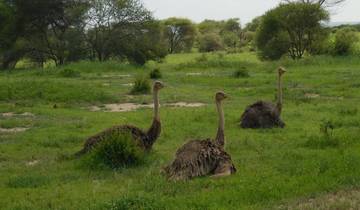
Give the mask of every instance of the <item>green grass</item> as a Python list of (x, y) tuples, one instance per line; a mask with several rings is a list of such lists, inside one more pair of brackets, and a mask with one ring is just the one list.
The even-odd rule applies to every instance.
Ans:
[[(296, 201), (326, 193), (360, 186), (360, 118), (358, 108), (360, 101), (360, 59), (356, 57), (329, 57), (325, 56), (308, 58), (298, 61), (282, 60), (278, 62), (260, 62), (253, 53), (221, 55), (207, 54), (207, 62), (197, 59), (201, 54), (169, 55), (162, 64), (152, 62), (143, 67), (138, 67), (113, 61), (104, 63), (82, 62), (59, 68), (20, 70), (0, 73), (0, 112), (33, 113), (35, 117), (0, 117), (0, 127), (30, 127), (25, 133), (0, 133), (0, 205), (2, 209), (192, 209), (271, 209), (292, 204)], [(208, 105), (200, 108), (183, 108), (161, 107), (162, 134), (143, 165), (117, 170), (92, 170), (83, 166), (82, 160), (70, 159), (70, 155), (81, 149), (85, 138), (113, 125), (127, 123), (146, 129), (150, 126), (152, 113), (150, 109), (122, 113), (90, 112), (88, 106), (112, 103), (152, 103), (151, 95), (128, 96), (131, 89), (127, 84), (132, 83), (139, 74), (148, 75), (153, 68), (160, 68), (166, 88), (160, 91), (160, 103), (185, 102), (201, 102)], [(224, 90), (231, 98), (224, 103), (226, 122), (226, 150), (230, 153), (238, 171), (232, 176), (221, 179), (200, 178), (187, 182), (168, 182), (161, 174), (161, 168), (171, 161), (176, 150), (189, 139), (215, 137), (217, 118), (213, 102), (214, 92)], [(239, 129), (239, 118), (246, 106), (260, 99), (272, 101), (276, 94), (276, 69), (281, 64), (289, 70), (284, 77), (284, 99), (283, 118), (287, 125), (285, 129), (257, 130)], [(333, 124), (332, 138), (328, 139), (321, 130), (323, 123), (329, 121)], [(243, 67), (249, 71), (249, 78), (233, 78), (233, 71)], [(78, 77), (63, 77), (60, 72), (64, 69), (71, 69), (80, 73)], [(307, 97), (310, 93), (317, 97)]]

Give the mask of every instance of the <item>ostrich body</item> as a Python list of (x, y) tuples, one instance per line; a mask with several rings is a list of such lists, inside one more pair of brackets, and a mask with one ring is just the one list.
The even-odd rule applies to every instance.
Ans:
[(90, 151), (97, 145), (102, 141), (109, 135), (130, 134), (133, 139), (139, 147), (145, 151), (151, 150), (152, 146), (155, 142), (159, 136), (161, 132), (161, 125), (159, 111), (159, 101), (158, 94), (159, 90), (165, 86), (160, 82), (158, 81), (153, 84), (154, 111), (154, 115), (151, 127), (146, 131), (146, 132), (132, 125), (120, 125), (114, 126), (88, 138), (85, 142), (83, 149), (76, 154), (76, 156), (80, 156), (80, 155), (88, 153)]
[(225, 176), (235, 173), (236, 169), (232, 162), (231, 157), (224, 149), (225, 140), (224, 131), (224, 115), (221, 104), (221, 101), (226, 98), (225, 94), (219, 91), (216, 95), (216, 103), (219, 116), (219, 125), (217, 134), (215, 140), (208, 139), (202, 140), (191, 140), (178, 149), (175, 156), (175, 160), (171, 164), (164, 168), (164, 171), (167, 177), (172, 180), (187, 180), (196, 177), (209, 175), (213, 175), (214, 177)]
[(259, 101), (247, 107), (241, 117), (241, 122), (240, 124), (242, 128), (269, 128), (278, 127), (283, 128), (285, 125), (281, 118), (282, 106), (283, 106), (282, 95), (282, 75), (287, 71), (283, 68), (281, 66), (278, 70), (278, 90), (277, 103), (275, 104), (268, 102), (263, 101)]

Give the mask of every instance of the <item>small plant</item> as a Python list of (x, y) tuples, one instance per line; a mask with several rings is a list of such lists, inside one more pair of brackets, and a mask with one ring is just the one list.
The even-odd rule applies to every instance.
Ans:
[(199, 63), (207, 62), (208, 60), (208, 58), (206, 54), (204, 53), (202, 53), (201, 56), (200, 56), (196, 58), (195, 59), (196, 62)]
[(321, 135), (319, 136), (311, 136), (307, 142), (305, 144), (306, 148), (307, 147), (318, 149), (323, 149), (327, 147), (337, 147), (341, 144), (340, 143), (339, 139), (333, 136), (333, 131), (335, 127), (333, 123), (330, 121), (324, 121), (320, 126), (320, 131)]
[(233, 77), (238, 78), (244, 78), (249, 77), (249, 73), (246, 67), (241, 67), (241, 68), (237, 70), (233, 73)]
[(335, 127), (331, 121), (323, 121), (323, 122), (320, 126), (320, 131), (323, 135), (328, 137), (332, 137), (333, 133), (333, 130)]
[(150, 78), (153, 79), (158, 79), (162, 78), (162, 75), (159, 69), (157, 68), (156, 68), (150, 72)]
[(13, 188), (35, 188), (43, 186), (48, 184), (49, 183), (49, 179), (47, 177), (41, 176), (30, 175), (27, 175), (23, 176), (19, 176), (10, 178), (7, 184), (8, 187)]
[(90, 154), (90, 165), (95, 166), (106, 166), (115, 169), (134, 165), (138, 164), (142, 162), (144, 156), (144, 152), (138, 146), (132, 138), (130, 134), (126, 134), (118, 132), (120, 133), (110, 134), (106, 135), (103, 139), (99, 144)]
[(81, 76), (80, 72), (76, 71), (72, 69), (65, 69), (61, 70), (59, 74), (60, 74), (60, 76), (68, 78), (74, 78), (79, 77)]
[(131, 91), (131, 94), (146, 94), (150, 93), (151, 89), (150, 81), (147, 78), (143, 77), (139, 77), (135, 80), (134, 85)]
[(155, 200), (144, 197), (124, 197), (118, 200), (114, 201), (104, 207), (106, 207), (106, 209), (117, 210), (128, 210), (132, 209), (137, 210), (161, 210), (166, 208)]

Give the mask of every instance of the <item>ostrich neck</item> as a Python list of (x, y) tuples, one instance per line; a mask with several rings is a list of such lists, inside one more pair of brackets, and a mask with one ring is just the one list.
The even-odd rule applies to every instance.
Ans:
[(224, 134), (225, 124), (224, 113), (222, 107), (222, 105), (220, 101), (216, 101), (216, 104), (219, 117), (218, 129), (215, 141), (216, 141), (217, 144), (223, 147), (225, 143), (225, 138)]
[(160, 121), (159, 105), (158, 90), (154, 90), (153, 96), (154, 102), (154, 120)]
[(278, 88), (277, 92), (278, 90), (277, 103), (277, 110), (279, 114), (280, 114), (282, 110), (283, 100), (282, 85), (282, 77), (279, 73), (278, 80)]
[(146, 134), (146, 140), (144, 143), (146, 149), (149, 150), (150, 150), (152, 146), (155, 142), (159, 136), (161, 132), (161, 127), (159, 111), (159, 105), (158, 94), (158, 90), (154, 90), (154, 116), (153, 121), (151, 126), (148, 130)]

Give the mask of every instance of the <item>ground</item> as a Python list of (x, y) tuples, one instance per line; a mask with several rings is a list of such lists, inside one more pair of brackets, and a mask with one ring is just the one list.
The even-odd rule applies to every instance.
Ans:
[[(360, 208), (358, 204), (360, 180), (360, 122), (358, 105), (360, 101), (360, 59), (356, 57), (344, 57), (336, 58), (323, 56), (303, 59), (299, 61), (282, 60), (277, 62), (260, 62), (253, 53), (231, 54), (215, 53), (204, 56), (195, 53), (169, 56), (163, 63), (150, 62), (144, 68), (115, 62), (98, 63), (82, 62), (59, 68), (24, 70), (0, 73), (0, 133), (0, 209), (210, 209), (317, 209), (321, 204), (323, 209), (328, 209), (326, 200), (345, 197), (349, 202), (335, 202), (335, 209), (348, 209), (350, 205)], [(82, 160), (68, 159), (70, 155), (81, 149), (85, 138), (115, 124), (130, 123), (145, 129), (150, 126), (152, 113), (147, 106), (127, 112), (108, 112), (105, 105), (126, 103), (151, 104), (151, 95), (129, 95), (131, 84), (137, 76), (148, 74), (153, 68), (160, 68), (166, 88), (160, 91), (161, 104), (170, 104), (179, 102), (202, 103), (206, 106), (185, 107), (161, 106), (163, 133), (143, 165), (114, 171), (109, 169), (95, 170), (86, 166)], [(214, 94), (219, 90), (226, 92), (231, 98), (224, 103), (226, 122), (226, 150), (231, 156), (237, 168), (237, 173), (229, 177), (217, 179), (203, 177), (187, 182), (169, 182), (161, 174), (161, 169), (173, 159), (175, 151), (189, 139), (215, 137), (217, 122)], [(281, 64), (289, 70), (284, 77), (284, 98), (283, 119), (287, 125), (285, 129), (246, 130), (239, 127), (239, 119), (246, 106), (260, 99), (274, 101), (276, 94), (276, 69)], [(238, 78), (233, 77), (234, 71), (246, 68), (250, 77)], [(93, 110), (94, 105), (101, 109)]]

